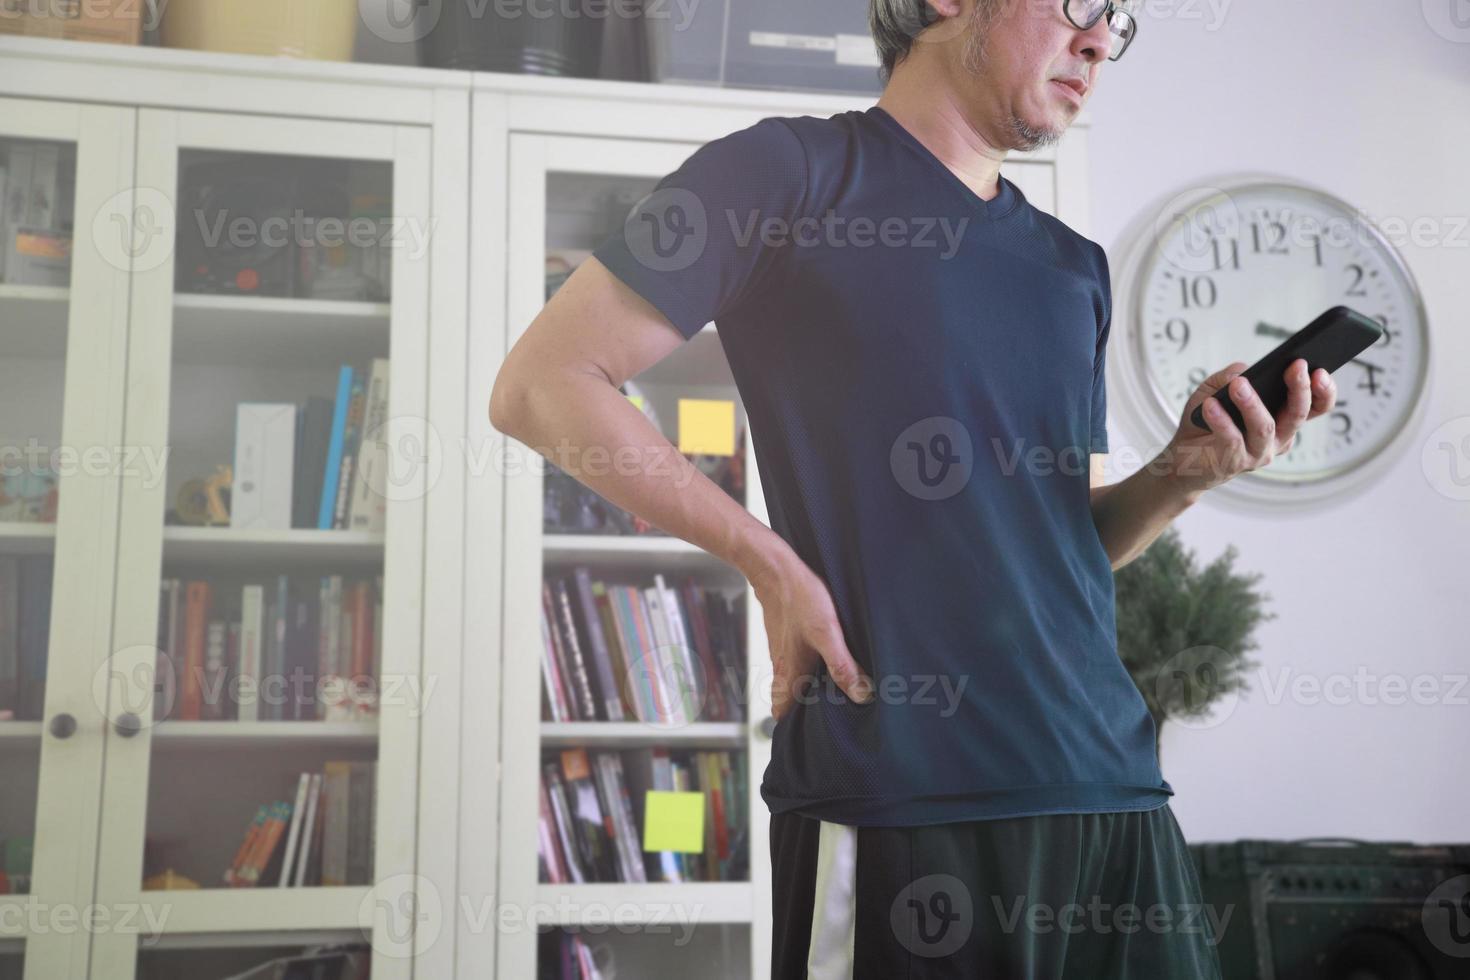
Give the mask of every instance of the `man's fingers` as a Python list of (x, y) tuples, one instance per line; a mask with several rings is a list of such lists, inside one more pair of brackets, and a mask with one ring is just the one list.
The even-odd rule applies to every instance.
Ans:
[(1307, 418), (1312, 405), (1311, 383), (1305, 360), (1299, 358), (1287, 367), (1285, 375), (1288, 391), (1287, 401), (1276, 421), (1277, 452), (1287, 451), (1298, 429)]
[(873, 687), (870, 679), (864, 676), (847, 648), (839, 627), (833, 623), (824, 638), (825, 642), (818, 646), (818, 651), (826, 664), (830, 675), (841, 690), (855, 702), (866, 703), (873, 698)]
[(1246, 378), (1231, 381), (1230, 398), (1242, 415), (1245, 426), (1245, 440), (1248, 452), (1254, 457), (1261, 456), (1274, 437), (1275, 422), (1258, 395), (1250, 385)]

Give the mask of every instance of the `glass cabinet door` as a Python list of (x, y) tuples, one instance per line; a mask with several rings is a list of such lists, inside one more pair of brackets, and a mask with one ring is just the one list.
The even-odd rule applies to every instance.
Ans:
[[(748, 665), (764, 661), (762, 639), (748, 640), (757, 609), (744, 576), (721, 560), (628, 514), (522, 444), (507, 439), (501, 815), (498, 975), (565, 977), (562, 964), (589, 959), (620, 976), (748, 977), (752, 959), (752, 788), (765, 763), (751, 736), (752, 715), (766, 712), (748, 696)], [(511, 134), (508, 346), (512, 345), (555, 291), (608, 235), (619, 231), (633, 207), (697, 148), (690, 144)], [(713, 323), (624, 386), (624, 393), (706, 475), (764, 520), (745, 414)], [(695, 821), (698, 840), (668, 841), (656, 837), (658, 827), (690, 830)], [(664, 803), (683, 806), (671, 825), (660, 816)]]
[(368, 957), (374, 978), (409, 976), (417, 794), (395, 788), (415, 785), (423, 685), (420, 654), (424, 497), (432, 477), (426, 414), (430, 170), (428, 130), (412, 127), (144, 110), (139, 112), (138, 225), (150, 238), (135, 260), (126, 440), (165, 461), (151, 479), (122, 479), (116, 636), (105, 682), (107, 756), (99, 895), (105, 903), (138, 903), (133, 929), (97, 937), (93, 977), (224, 976), (293, 952)]
[(90, 702), (91, 677), (109, 650), (114, 543), (109, 531), (116, 516), (119, 467), (127, 462), (121, 444), (122, 365), (126, 342), (127, 249), (106, 234), (109, 213), (124, 206), (131, 177), (133, 114), (129, 110), (0, 98), (0, 977), (75, 977), (86, 968), (89, 935), (73, 926), (90, 900), (95, 849), (82, 842), (96, 839), (102, 747), (100, 711)]

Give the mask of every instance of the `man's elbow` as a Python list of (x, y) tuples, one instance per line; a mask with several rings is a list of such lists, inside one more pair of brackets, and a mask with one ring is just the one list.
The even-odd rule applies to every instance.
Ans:
[(513, 436), (525, 419), (528, 411), (528, 387), (518, 378), (503, 368), (497, 376), (492, 388), (489, 404), (489, 418), (492, 426), (501, 433)]

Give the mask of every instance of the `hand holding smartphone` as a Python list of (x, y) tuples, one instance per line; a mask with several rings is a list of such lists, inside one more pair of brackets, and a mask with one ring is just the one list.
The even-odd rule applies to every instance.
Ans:
[[(1249, 367), (1243, 374), (1273, 419), (1287, 403), (1288, 390), (1284, 375), (1285, 369), (1298, 358), (1306, 359), (1309, 375), (1320, 367), (1332, 373), (1378, 340), (1384, 332), (1377, 322), (1347, 306), (1339, 305), (1327, 310)], [(1243, 415), (1230, 398), (1228, 384), (1211, 396), (1219, 401), (1240, 431), (1246, 431)], [(1190, 419), (1195, 425), (1207, 431), (1212, 431), (1204, 419), (1204, 400), (1192, 412)]]

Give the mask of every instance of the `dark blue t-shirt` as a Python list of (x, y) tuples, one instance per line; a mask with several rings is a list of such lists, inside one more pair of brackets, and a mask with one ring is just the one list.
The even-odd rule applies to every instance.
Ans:
[(882, 108), (830, 116), (772, 117), (704, 145), (631, 211), (625, 226), (593, 254), (688, 337), (713, 320), (744, 404), (771, 526), (829, 586), (849, 650), (876, 687), (871, 703), (854, 704), (826, 676), (777, 724), (760, 794), (771, 809), (855, 825), (913, 825), (1047, 813), (1152, 809), (1174, 793), (1157, 766), (1154, 722), (1117, 653), (1112, 569), (1090, 513), (1088, 452), (1106, 452), (1104, 365), (1111, 299), (1105, 250), (1032, 205), (1002, 174), (997, 197), (985, 202)]

